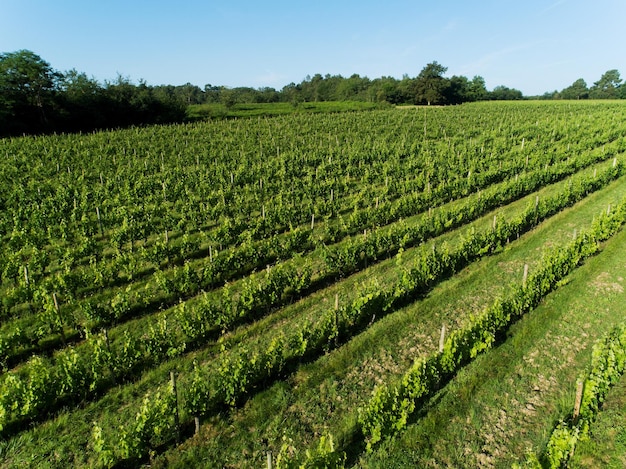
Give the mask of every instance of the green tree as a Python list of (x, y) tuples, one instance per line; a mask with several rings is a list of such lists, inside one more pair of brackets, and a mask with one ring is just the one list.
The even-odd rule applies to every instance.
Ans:
[(426, 65), (417, 77), (415, 83), (415, 95), (417, 104), (426, 103), (429, 105), (434, 104), (444, 104), (445, 92), (449, 85), (449, 81), (442, 76), (448, 69), (435, 61)]
[(64, 73), (63, 78), (60, 83), (59, 94), (57, 98), (57, 103), (61, 109), (57, 118), (57, 126), (63, 129), (74, 131), (83, 129), (103, 127), (105, 124), (103, 114), (104, 102), (103, 89), (96, 79), (90, 78), (85, 74), (73, 69)]
[(470, 82), (466, 77), (462, 76), (452, 76), (449, 81), (449, 85), (445, 91), (445, 102), (451, 104), (459, 104), (468, 101), (470, 101), (469, 96), (469, 90)]
[(204, 97), (202, 89), (197, 86), (187, 82), (186, 84), (179, 86), (175, 87), (175, 95), (183, 102), (187, 105), (194, 104), (199, 104), (204, 102)]
[(584, 79), (580, 78), (573, 83), (573, 84), (566, 88), (562, 90), (561, 95), (561, 99), (587, 99), (589, 96), (589, 90), (586, 83)]
[(54, 94), (62, 75), (51, 68), (50, 64), (34, 53), (28, 50), (20, 50), (16, 52), (0, 54), (0, 101), (1, 110), (0, 115), (17, 121), (13, 124), (25, 128), (36, 125), (39, 130), (43, 129), (47, 123), (47, 109), (51, 108)]
[(507, 87), (502, 85), (495, 87), (492, 92), (489, 93), (489, 98), (492, 100), (519, 100), (523, 98), (522, 92), (516, 89)]
[(488, 95), (488, 92), (486, 87), (486, 83), (483, 77), (478, 75), (473, 77), (469, 84), (467, 97), (469, 101), (479, 101), (487, 99)]
[(619, 70), (613, 69), (604, 73), (600, 79), (596, 82), (594, 84), (590, 91), (589, 97), (593, 99), (615, 99), (619, 97), (618, 92), (621, 82)]
[(228, 109), (230, 109), (234, 106), (237, 101), (236, 100), (236, 92), (232, 89), (223, 89), (221, 92), (220, 96), (220, 100), (223, 105)]
[(372, 80), (371, 84), (368, 90), (368, 100), (376, 102), (385, 102), (393, 104), (398, 104), (403, 102), (399, 86), (399, 81), (392, 77), (386, 77), (384, 76), (378, 79)]

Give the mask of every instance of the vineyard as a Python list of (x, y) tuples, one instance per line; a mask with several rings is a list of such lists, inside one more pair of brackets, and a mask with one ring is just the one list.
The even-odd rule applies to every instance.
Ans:
[(577, 442), (593, 431), (593, 421), (626, 367), (625, 297), (626, 256), (626, 106), (619, 102), (516, 102), (246, 118), (82, 134), (0, 139), (0, 464), (4, 467), (450, 467), (560, 467), (574, 455)]

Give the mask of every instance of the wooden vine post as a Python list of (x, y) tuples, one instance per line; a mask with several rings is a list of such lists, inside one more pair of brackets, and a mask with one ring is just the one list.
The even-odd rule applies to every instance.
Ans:
[(439, 353), (442, 353), (444, 349), (446, 332), (446, 328), (445, 324), (443, 324), (441, 330), (439, 344)]
[(63, 345), (64, 346), (66, 346), (66, 339), (63, 324), (61, 318), (60, 306), (59, 306), (56, 294), (54, 291), (52, 295), (53, 299), (55, 312), (58, 317), (59, 323), (59, 331)]
[(100, 214), (99, 207), (96, 207), (96, 212), (97, 218), (100, 234), (102, 236), (104, 235), (103, 228), (101, 220), (101, 216)]
[(577, 381), (577, 387), (574, 407), (573, 416), (574, 422), (577, 423), (580, 415), (580, 410), (584, 389), (584, 381)]
[(338, 315), (339, 311), (339, 295), (335, 294), (334, 314), (334, 318), (335, 340), (335, 347), (339, 346), (338, 345), (339, 335), (338, 325), (339, 325)]
[(180, 443), (180, 424), (179, 420), (178, 399), (176, 381), (176, 377), (174, 371), (170, 371), (170, 378), (172, 390), (174, 397), (174, 424), (176, 439), (177, 444)]
[(528, 273), (529, 269), (529, 265), (527, 264), (524, 265), (523, 278), (523, 287), (526, 288), (527, 284)]

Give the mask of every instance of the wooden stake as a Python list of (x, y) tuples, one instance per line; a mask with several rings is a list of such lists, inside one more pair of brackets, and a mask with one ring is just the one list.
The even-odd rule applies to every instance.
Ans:
[(314, 228), (315, 217), (313, 213), (311, 217), (311, 230), (315, 229)]
[(609, 202), (607, 209), (607, 216), (609, 216), (611, 211), (611, 205)]
[(338, 310), (339, 308), (339, 299), (338, 294), (335, 294), (335, 307), (334, 305), (335, 310)]
[(526, 287), (527, 283), (528, 274), (529, 266), (530, 265), (526, 264), (524, 265), (523, 278), (523, 286)]
[(108, 333), (108, 329), (105, 328), (103, 331), (104, 336), (105, 340), (106, 347), (109, 354), (111, 353), (109, 337)]
[(574, 422), (577, 422), (580, 414), (580, 409), (582, 401), (583, 394), (584, 388), (584, 382), (582, 381), (578, 381), (577, 384), (576, 396), (575, 401), (573, 415)]
[(493, 224), (492, 226), (494, 230), (496, 229), (497, 219), (497, 215), (494, 215), (493, 220)]
[(179, 443), (180, 441), (179, 413), (178, 408), (178, 400), (176, 383), (176, 379), (174, 371), (170, 371), (170, 378), (171, 382), (172, 390), (175, 400), (174, 417), (174, 421), (176, 436), (176, 442)]
[(194, 434), (196, 435), (199, 433), (200, 429), (200, 419), (198, 416), (194, 416), (195, 430)]
[(272, 469), (273, 465), (272, 457), (272, 453), (271, 451), (267, 451), (266, 455), (267, 461), (267, 467), (268, 469)]
[(445, 342), (446, 331), (446, 327), (445, 324), (443, 324), (441, 330), (440, 338), (439, 343), (439, 353), (442, 353), (444, 348)]
[[(61, 319), (60, 316), (60, 309), (57, 298), (56, 293), (53, 292), (53, 296), (54, 306), (56, 312), (59, 316), (59, 320)], [(66, 345), (66, 339), (63, 324), (61, 324), (59, 329), (60, 337), (61, 335), (61, 340), (64, 346)]]
[(617, 158), (615, 156), (613, 162), (612, 166), (615, 167), (616, 167), (617, 162)]
[(99, 207), (96, 207), (96, 211), (97, 219), (99, 227), (100, 234), (103, 235), (103, 229), (101, 221), (100, 210), (99, 212)]
[(25, 282), (28, 287), (29, 283), (29, 280), (28, 269), (26, 265), (24, 265), (23, 271), (24, 269), (24, 274)]

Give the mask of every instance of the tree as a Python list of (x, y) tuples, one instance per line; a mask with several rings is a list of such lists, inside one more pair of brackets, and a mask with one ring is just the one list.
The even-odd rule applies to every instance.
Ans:
[(435, 61), (427, 64), (416, 78), (415, 89), (416, 103), (418, 104), (426, 102), (428, 105), (435, 104), (443, 104), (445, 95), (446, 88), (449, 86), (449, 82), (442, 75), (447, 71), (447, 67), (440, 65)]
[(457, 75), (451, 77), (449, 81), (448, 86), (445, 90), (445, 102), (451, 104), (460, 104), (470, 100), (468, 96), (469, 92), (469, 88), (470, 82), (466, 77), (462, 76), (455, 76)]
[(469, 101), (479, 101), (487, 99), (488, 95), (488, 92), (486, 87), (486, 83), (483, 77), (477, 75), (473, 77), (469, 84), (468, 92), (467, 97)]
[(618, 98), (618, 90), (620, 87), (621, 81), (619, 70), (613, 69), (604, 73), (600, 79), (594, 85), (591, 89), (589, 97), (593, 99), (614, 99)]
[(235, 105), (236, 101), (236, 94), (234, 90), (230, 89), (223, 89), (221, 92), (220, 96), (220, 100), (223, 105), (228, 109), (230, 109)]
[(187, 105), (194, 104), (199, 104), (204, 101), (204, 97), (202, 89), (197, 86), (187, 82), (186, 84), (179, 86), (175, 87), (175, 95), (183, 102)]
[(62, 75), (52, 69), (49, 64), (33, 52), (26, 50), (20, 50), (16, 52), (0, 54), (0, 94), (2, 98), (0, 105), (3, 109), (0, 113), (7, 117), (18, 120), (13, 124), (22, 127), (36, 126), (40, 131), (47, 125), (46, 109), (51, 107), (55, 91)]
[(95, 79), (87, 77), (86, 73), (81, 73), (74, 69), (65, 72), (60, 83), (59, 92), (56, 100), (57, 104), (60, 108), (56, 126), (62, 129), (74, 131), (79, 130), (88, 130), (92, 128), (104, 127), (105, 123), (103, 113), (104, 107), (104, 92), (100, 84)]
[(372, 80), (371, 85), (368, 90), (368, 100), (376, 102), (385, 102), (393, 104), (398, 104), (403, 102), (399, 86), (398, 80), (392, 77), (386, 77), (384, 76), (378, 79)]
[(495, 87), (491, 93), (489, 93), (490, 100), (519, 100), (523, 98), (522, 92), (516, 89), (506, 87), (506, 86), (501, 85)]
[(561, 95), (561, 99), (587, 99), (589, 96), (589, 90), (586, 83), (584, 79), (580, 78), (573, 83), (573, 84), (566, 88), (562, 90)]

